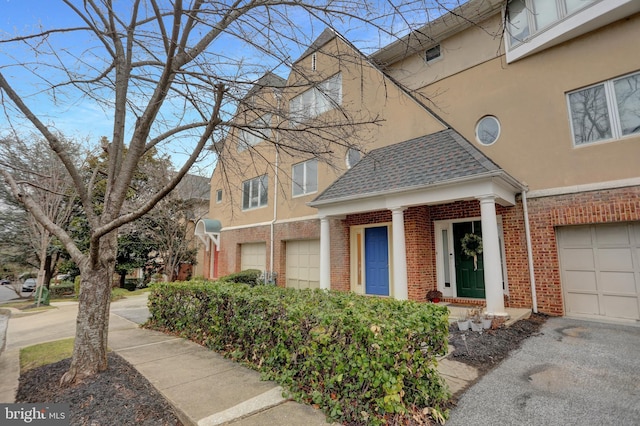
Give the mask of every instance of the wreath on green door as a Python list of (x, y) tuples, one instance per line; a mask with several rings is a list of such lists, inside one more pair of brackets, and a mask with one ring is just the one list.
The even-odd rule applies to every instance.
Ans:
[(472, 233), (468, 233), (464, 235), (461, 241), (462, 250), (464, 254), (468, 256), (473, 257), (474, 261), (474, 270), (477, 270), (477, 256), (483, 252), (482, 237), (478, 235)]

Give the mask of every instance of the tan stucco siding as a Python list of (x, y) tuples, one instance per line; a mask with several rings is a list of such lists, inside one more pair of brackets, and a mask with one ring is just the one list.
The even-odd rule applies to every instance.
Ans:
[[(494, 58), (498, 55), (503, 54), (503, 46), (499, 42), (501, 35), (502, 22), (499, 14), (479, 23), (466, 30), (453, 35), (439, 42), (441, 57), (432, 61), (425, 62), (425, 51), (421, 51), (389, 66), (389, 72), (399, 83), (412, 90), (419, 89)], [(432, 93), (428, 96), (433, 96), (437, 105), (437, 93)]]
[[(635, 136), (577, 147), (573, 146), (566, 96), (567, 92), (639, 70), (640, 66), (637, 54), (637, 42), (640, 38), (640, 15), (636, 15), (588, 34), (508, 65), (502, 55), (419, 89), (426, 96), (432, 96), (441, 116), (508, 172), (534, 189), (550, 188), (637, 177), (640, 154), (640, 136)], [(478, 120), (485, 115), (494, 115), (501, 121), (501, 136), (495, 144), (485, 147), (475, 141), (475, 127)], [(498, 41), (486, 34), (484, 42), (498, 50)]]
[[(277, 197), (277, 220), (284, 220), (314, 216), (317, 210), (306, 205), (347, 169), (346, 158), (348, 147), (356, 147), (364, 153), (376, 148), (442, 130), (444, 126), (421, 105), (401, 90), (377, 70), (341, 42), (335, 40), (323, 47), (329, 54), (318, 54), (316, 58), (316, 71), (309, 70), (310, 57), (302, 58), (296, 65), (298, 70), (305, 69), (309, 76), (302, 78), (293, 71), (288, 80), (289, 87), (285, 88), (281, 105), (286, 108), (290, 99), (310, 87), (307, 77), (320, 82), (340, 72), (342, 76), (342, 108), (330, 110), (317, 118), (319, 126), (329, 125), (336, 127), (314, 140), (312, 134), (296, 134), (297, 127), (285, 124), (283, 130), (273, 134), (271, 142), (262, 142), (251, 149), (238, 153), (232, 133), (224, 146), (221, 163), (217, 166), (212, 178), (210, 217), (221, 220), (224, 227), (242, 226), (273, 221), (274, 215), (274, 202)], [(313, 158), (315, 154), (302, 152), (310, 147), (318, 148), (318, 191), (306, 195), (292, 197), (292, 168), (294, 164)], [(265, 173), (269, 175), (268, 206), (242, 211), (242, 182)], [(278, 161), (278, 183), (275, 176), (276, 151), (275, 142), (282, 144)], [(223, 189), (223, 203), (216, 203), (217, 189)]]

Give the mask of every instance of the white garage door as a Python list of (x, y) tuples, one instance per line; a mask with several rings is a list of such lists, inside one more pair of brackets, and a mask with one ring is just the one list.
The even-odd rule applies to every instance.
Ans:
[(249, 243), (241, 245), (241, 270), (254, 269), (262, 271), (266, 271), (266, 243)]
[(319, 288), (320, 243), (319, 240), (302, 240), (300, 241), (288, 241), (286, 244), (286, 286), (297, 289), (314, 288)]
[(558, 228), (558, 242), (560, 255), (561, 275), (566, 313), (570, 316), (582, 316), (594, 318), (620, 320), (640, 320), (640, 223), (622, 223), (615, 224), (566, 227)]

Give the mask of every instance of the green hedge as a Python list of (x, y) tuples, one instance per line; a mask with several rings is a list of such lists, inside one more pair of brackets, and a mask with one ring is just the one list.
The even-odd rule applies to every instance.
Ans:
[(262, 271), (255, 269), (248, 269), (240, 272), (230, 274), (220, 278), (220, 281), (238, 283), (242, 283), (253, 286), (261, 284), (261, 279)]
[(65, 296), (74, 295), (75, 291), (75, 286), (73, 282), (69, 281), (63, 281), (58, 285), (50, 285), (49, 292), (50, 298), (60, 298)]
[(438, 305), (354, 295), (350, 293), (285, 289), (273, 286), (250, 286), (228, 282), (206, 283), (155, 284), (149, 297), (150, 315), (148, 326), (181, 335), (258, 369), (265, 379), (274, 380), (285, 386), (296, 400), (319, 406), (334, 420), (351, 424), (367, 424), (404, 423), (429, 412), (435, 418), (446, 414), (443, 408), (450, 396), (443, 380), (438, 373), (435, 357), (446, 353), (448, 332), (447, 309)]

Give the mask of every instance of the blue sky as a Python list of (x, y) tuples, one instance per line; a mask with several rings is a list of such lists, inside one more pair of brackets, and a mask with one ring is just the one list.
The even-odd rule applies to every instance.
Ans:
[[(94, 145), (101, 136), (108, 136), (112, 134), (111, 116), (108, 111), (104, 111), (96, 102), (75, 97), (65, 98), (63, 92), (58, 93), (59, 99), (64, 101), (56, 105), (38, 93), (44, 82), (20, 68), (14, 67), (5, 68), (8, 64), (36, 60), (31, 50), (22, 46), (17, 48), (0, 43), (0, 66), (5, 76), (19, 93), (31, 95), (24, 97), (27, 104), (47, 123), (56, 127), (68, 137)], [(0, 0), (0, 39), (37, 32), (41, 28), (57, 28), (78, 26), (83, 24), (67, 6), (56, 0)], [(348, 39), (364, 50), (372, 45), (380, 47), (380, 35), (352, 22), (337, 22), (337, 29), (345, 34)], [(76, 35), (64, 36), (64, 41), (57, 40), (75, 54), (86, 55), (84, 51), (85, 41)], [(170, 154), (175, 165), (180, 165), (186, 157), (179, 152), (189, 151), (189, 144), (183, 140), (180, 144), (168, 147), (166, 152)], [(324, 29), (323, 25), (308, 26), (309, 19), (300, 17), (301, 28), (305, 28), (305, 38), (311, 41)], [(203, 170), (194, 172), (204, 175), (210, 175), (215, 158), (208, 158), (202, 163)], [(423, 14), (406, 14), (412, 19), (420, 23), (420, 20), (433, 19), (436, 12), (431, 11)], [(290, 48), (291, 60), (295, 60), (301, 54), (304, 46), (292, 46)], [(256, 59), (245, 56), (253, 54), (239, 47), (233, 53), (248, 60)], [(401, 30), (405, 23), (396, 18), (394, 26)], [(117, 1), (114, 4), (129, 5), (127, 0)], [(281, 76), (286, 77), (287, 70), (279, 68)], [(0, 134), (5, 133), (5, 126), (0, 123)], [(407, 7), (416, 6), (410, 2), (401, 2)], [(382, 43), (392, 40), (383, 35)], [(386, 4), (385, 0), (380, 0), (382, 4)]]

